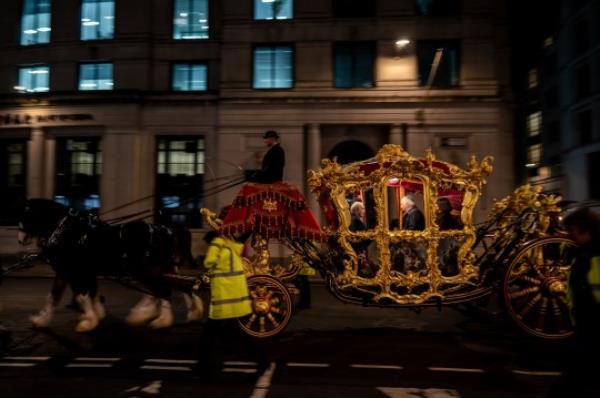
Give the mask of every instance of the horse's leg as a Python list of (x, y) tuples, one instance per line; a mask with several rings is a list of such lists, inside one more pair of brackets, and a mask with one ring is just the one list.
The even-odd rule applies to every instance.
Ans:
[(102, 302), (98, 293), (98, 283), (96, 275), (91, 275), (89, 281), (91, 286), (90, 291), (90, 296), (92, 300), (92, 307), (99, 321), (100, 321), (106, 317), (106, 310)]
[(171, 327), (174, 322), (174, 318), (171, 305), (171, 298), (172, 292), (170, 287), (160, 271), (158, 267), (151, 270), (150, 277), (148, 285), (154, 293), (159, 299), (159, 316), (149, 323), (149, 327), (155, 329), (159, 329)]
[(60, 302), (67, 286), (67, 282), (57, 276), (55, 276), (50, 294), (46, 298), (44, 306), (37, 314), (33, 315), (29, 318), (32, 323), (35, 327), (42, 328), (48, 327), (49, 324), (54, 314), (56, 308)]
[(204, 307), (202, 299), (194, 293), (183, 292), (182, 295), (186, 305), (187, 313), (186, 322), (192, 322), (202, 320), (204, 312)]
[(75, 328), (75, 332), (89, 332), (95, 329), (99, 325), (100, 319), (94, 308), (94, 298), (97, 292), (97, 283), (96, 276), (91, 273), (88, 269), (83, 268), (79, 268), (73, 285), (73, 289), (76, 293), (76, 299), (83, 313), (79, 316), (79, 321)]
[(157, 299), (151, 295), (145, 294), (142, 298), (130, 311), (126, 319), (126, 321), (129, 325), (137, 327), (137, 326), (141, 326), (158, 317), (159, 313), (157, 306)]

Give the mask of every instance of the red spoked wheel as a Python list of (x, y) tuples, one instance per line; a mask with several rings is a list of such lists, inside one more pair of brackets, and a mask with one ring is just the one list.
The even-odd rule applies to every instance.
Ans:
[(575, 251), (576, 245), (569, 239), (558, 237), (550, 237), (534, 241), (518, 251), (508, 268), (503, 281), (503, 296), (506, 309), (515, 323), (524, 331), (534, 336), (549, 339), (564, 339), (572, 336), (573, 332), (566, 295), (568, 272), (575, 259)]
[(252, 336), (260, 338), (272, 337), (282, 332), (289, 323), (292, 313), (292, 299), (288, 290), (280, 281), (273, 277), (265, 275), (259, 275), (248, 278), (248, 284), (250, 296), (252, 300), (252, 304), (253, 312), (247, 316), (240, 318), (238, 322), (241, 329), (246, 333)]

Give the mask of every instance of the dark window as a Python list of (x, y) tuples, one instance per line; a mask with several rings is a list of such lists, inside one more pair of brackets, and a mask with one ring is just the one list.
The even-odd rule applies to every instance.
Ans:
[(546, 109), (555, 108), (558, 106), (558, 88), (556, 87), (552, 87), (546, 91), (546, 93), (543, 99), (545, 106)]
[(375, 16), (376, 0), (333, 0), (332, 6), (333, 12), (333, 17), (370, 17)]
[(577, 129), (579, 140), (578, 144), (583, 145), (591, 143), (592, 139), (592, 114), (591, 110), (587, 110), (581, 112), (576, 115), (576, 121)]
[(287, 89), (293, 87), (293, 46), (285, 45), (283, 46), (258, 46), (254, 48), (253, 67), (253, 88), (258, 89)]
[(552, 121), (547, 124), (545, 134), (546, 142), (550, 143), (548, 144), (553, 144), (560, 143), (561, 139), (560, 134), (560, 122), (558, 121)]
[(576, 100), (582, 99), (590, 95), (591, 91), (591, 70), (589, 64), (585, 64), (574, 70), (574, 75), (573, 80)]
[(204, 139), (200, 137), (164, 137), (158, 139), (157, 158), (156, 208), (160, 210), (157, 221), (168, 225), (182, 225), (190, 227), (201, 227), (201, 220), (199, 210), (202, 206), (202, 199), (204, 175)]
[(293, 0), (272, 0), (268, 1), (264, 0), (254, 0), (254, 18), (257, 20), (271, 20), (275, 19), (280, 20), (289, 19), (293, 18)]
[[(460, 45), (459, 41), (453, 40), (447, 41), (417, 41), (417, 51), (419, 78), (419, 85), (426, 86), (430, 84), (435, 87), (446, 87), (457, 86), (459, 83), (459, 67)], [(429, 78), (433, 72), (434, 74), (432, 79)]]
[(341, 88), (364, 87), (374, 87), (374, 81), (375, 44), (372, 42), (344, 42), (334, 44), (334, 65), (335, 87)]
[(590, 31), (588, 21), (585, 19), (581, 19), (575, 26), (575, 47), (576, 55), (580, 55), (588, 50), (590, 46)]
[(3, 192), (0, 196), (0, 225), (15, 225), (17, 221), (15, 217), (18, 205), (26, 198), (26, 152), (27, 144), (26, 140), (10, 140), (0, 140), (0, 192)]
[(416, 0), (417, 14), (424, 16), (449, 16), (458, 15), (460, 11), (460, 0)]
[(600, 151), (596, 151), (588, 155), (587, 163), (589, 195), (590, 199), (600, 199), (600, 184), (598, 184), (598, 176), (597, 174), (600, 169)]
[(78, 209), (96, 209), (100, 208), (99, 184), (102, 168), (101, 150), (100, 146), (101, 142), (99, 138), (59, 138), (57, 142), (57, 179), (55, 200), (68, 206)]

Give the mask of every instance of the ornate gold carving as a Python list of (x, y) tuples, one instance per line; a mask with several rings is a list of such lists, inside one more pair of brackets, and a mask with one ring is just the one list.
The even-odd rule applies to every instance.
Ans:
[(270, 212), (278, 211), (277, 210), (277, 201), (275, 200), (265, 199), (263, 203), (263, 210)]

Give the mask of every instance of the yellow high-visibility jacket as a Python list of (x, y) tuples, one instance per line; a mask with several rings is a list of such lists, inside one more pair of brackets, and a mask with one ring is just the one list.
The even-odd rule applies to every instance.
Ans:
[[(583, 301), (592, 301), (596, 305), (600, 305), (600, 256), (594, 256), (589, 259), (589, 268), (586, 273), (584, 282), (588, 286), (578, 286), (579, 289), (584, 289), (588, 292), (585, 296), (591, 299)], [(573, 274), (572, 271), (569, 276), (567, 295), (568, 306), (571, 310), (571, 320), (575, 323), (575, 318), (573, 313), (575, 304), (575, 297), (576, 293), (571, 278)], [(582, 306), (592, 304), (588, 302), (586, 303), (579, 303), (576, 305)]]
[(209, 245), (204, 261), (204, 265), (207, 269), (210, 277), (211, 289), (211, 296), (209, 310), (209, 318), (214, 319), (223, 319), (236, 318), (250, 314), (252, 309), (247, 283), (240, 257), (243, 249), (243, 244), (221, 237), (216, 237)]

